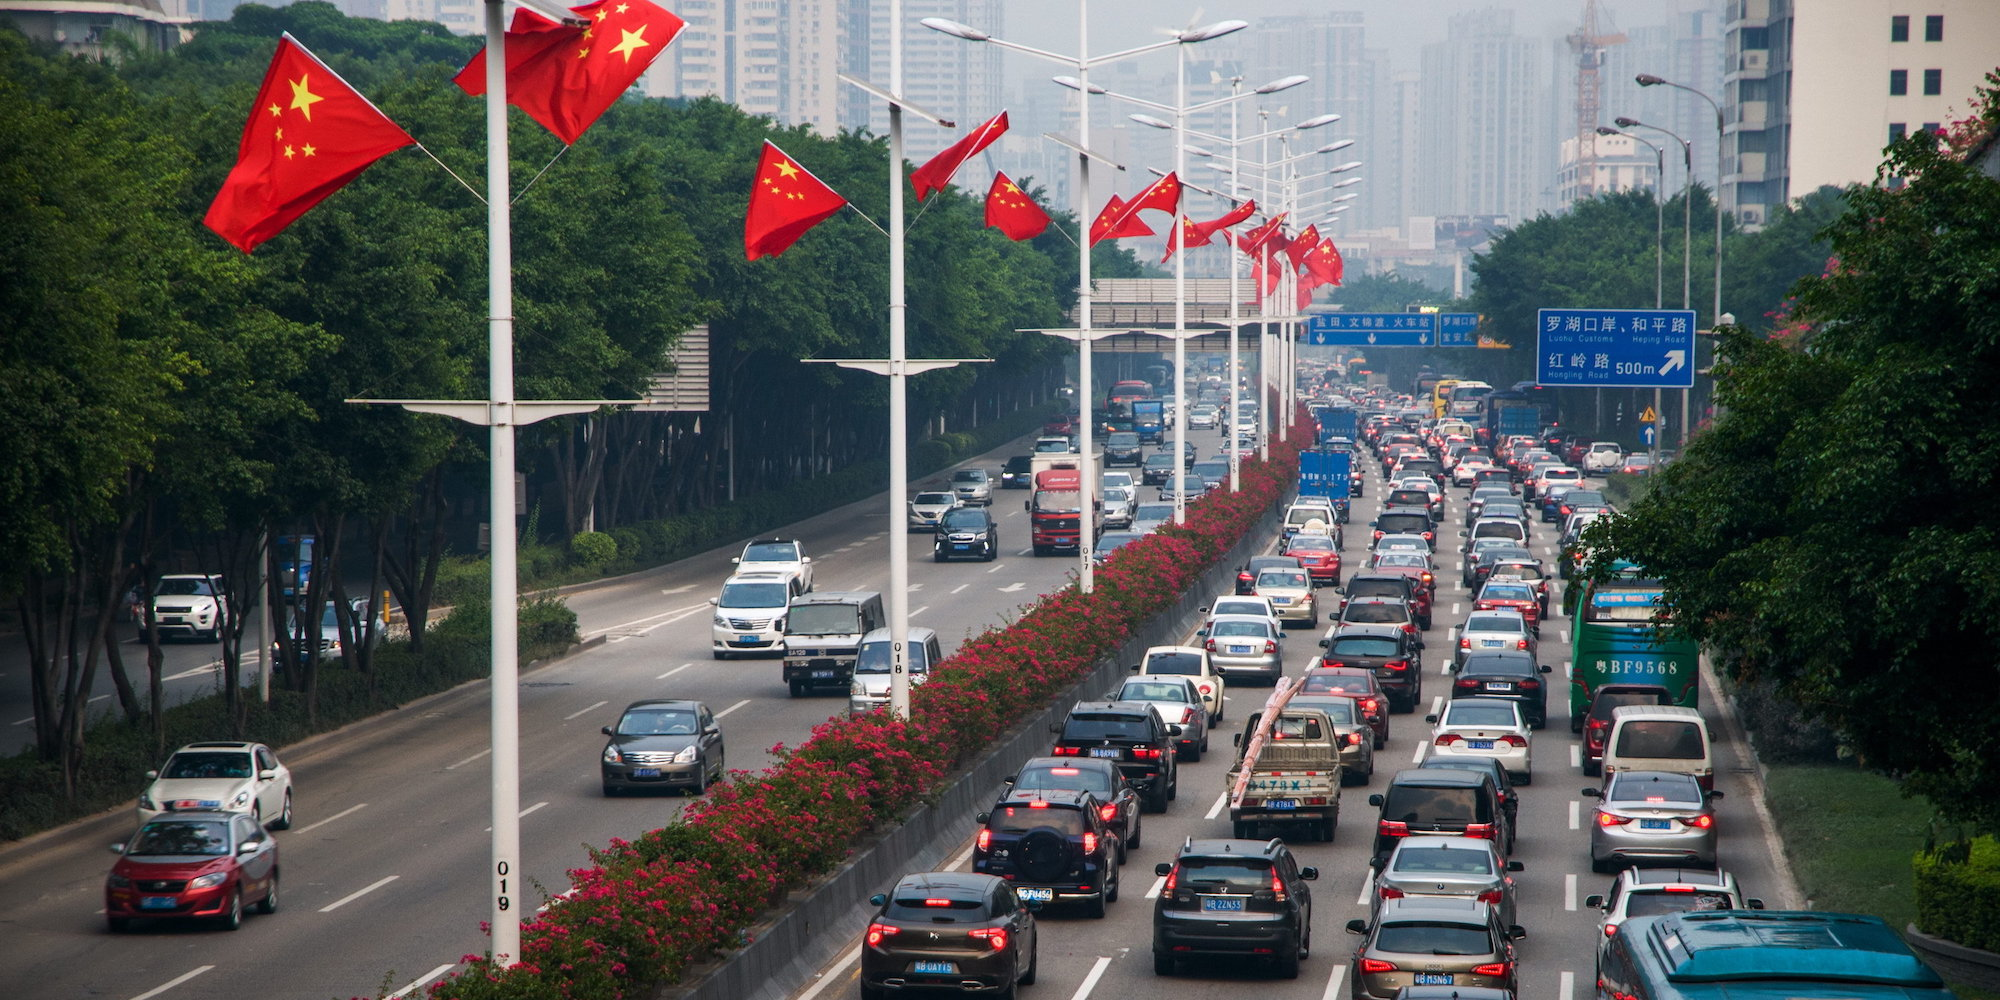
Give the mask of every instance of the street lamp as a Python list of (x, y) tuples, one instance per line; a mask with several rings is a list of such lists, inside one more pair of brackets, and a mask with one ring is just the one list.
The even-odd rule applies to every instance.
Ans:
[(1656, 184), (1654, 193), (1656, 205), (1656, 284), (1655, 309), (1663, 308), (1663, 223), (1664, 201), (1662, 195), (1664, 184), (1664, 148), (1650, 141), (1609, 126), (1597, 126), (1596, 133), (1606, 136), (1622, 136), (1647, 146), (1656, 153)]
[[(1673, 131), (1628, 117), (1615, 118), (1616, 124), (1623, 128), (1646, 128), (1661, 132), (1680, 142), (1683, 147), (1685, 180), (1683, 193), (1684, 211), (1683, 283), (1683, 310), (1691, 307), (1691, 199), (1692, 177), (1691, 143)], [(1687, 434), (1687, 390), (1683, 390), (1681, 427), (1680, 432), (1683, 445)], [(1657, 463), (1661, 436), (1656, 422), (1652, 452), (1653, 460)], [(1656, 417), (1659, 413), (1661, 398), (1660, 389), (1655, 387), (1653, 407)]]
[[(1717, 185), (1715, 195), (1713, 302), (1711, 329), (1724, 325), (1722, 309), (1722, 189), (1724, 173), (1726, 132), (1724, 114), (1718, 102), (1701, 90), (1667, 80), (1656, 75), (1641, 73), (1634, 78), (1641, 87), (1665, 86), (1691, 93), (1707, 102), (1714, 111), (1717, 140), (1716, 160), (1717, 170)], [(1684, 395), (1682, 436), (1683, 448), (1687, 432), (1686, 400)]]

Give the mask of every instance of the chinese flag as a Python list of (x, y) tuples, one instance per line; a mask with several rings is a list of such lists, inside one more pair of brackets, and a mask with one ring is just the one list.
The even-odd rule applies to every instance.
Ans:
[(754, 185), (749, 200), (745, 224), (745, 248), (747, 260), (780, 255), (808, 230), (846, 206), (847, 200), (799, 165), (767, 139), (764, 145)]
[(1286, 247), (1285, 252), (1295, 271), (1302, 270), (1306, 255), (1321, 241), (1315, 225), (1310, 225)]
[(1092, 223), (1089, 242), (1093, 246), (1100, 241), (1107, 238), (1115, 239), (1150, 235), (1154, 232), (1133, 213), (1127, 213), (1128, 203), (1114, 193)]
[(1314, 279), (1315, 284), (1327, 284), (1338, 286), (1342, 284), (1344, 272), (1344, 262), (1337, 248), (1331, 239), (1323, 239), (1305, 257), (1304, 268)]
[(1303, 314), (1312, 302), (1313, 290), (1320, 284), (1312, 278), (1310, 274), (1300, 275), (1296, 285), (1296, 311)]
[[(562, 25), (526, 9), (518, 10), (505, 36), (507, 99), (567, 144), (573, 144), (637, 79), (684, 27), (683, 19), (647, 0), (601, 0), (571, 10), (592, 23), (585, 27)], [(485, 94), (485, 53), (482, 49), (453, 79), (469, 95)]]
[(261, 86), (241, 140), (236, 163), (206, 213), (204, 224), (247, 254), (350, 181), (378, 159), (416, 141), (287, 34), (283, 35)]
[(1202, 230), (1201, 224), (1182, 216), (1179, 234), (1171, 234), (1166, 242), (1166, 249), (1161, 261), (1162, 265), (1183, 247), (1197, 247), (1207, 245), (1212, 242), (1211, 234)]
[(1152, 231), (1148, 227), (1142, 232), (1126, 230), (1138, 223), (1140, 210), (1153, 209), (1173, 214), (1177, 211), (1182, 186), (1174, 173), (1169, 173), (1144, 189), (1130, 201), (1124, 202), (1119, 212), (1111, 221), (1111, 239), (1132, 235), (1150, 235)]
[(985, 201), (985, 225), (999, 229), (1011, 240), (1018, 241), (1035, 237), (1044, 232), (1050, 221), (1049, 217), (1002, 172), (997, 172)]
[(910, 181), (920, 202), (932, 191), (941, 191), (949, 184), (954, 173), (963, 163), (979, 153), (1009, 129), (1008, 113), (1003, 111), (914, 170), (910, 175)]
[(1243, 234), (1238, 243), (1239, 248), (1247, 255), (1256, 256), (1273, 237), (1278, 235), (1285, 215), (1282, 213), (1263, 224)]
[(1281, 275), (1277, 267), (1265, 268), (1263, 259), (1252, 262), (1252, 276), (1256, 302), (1262, 303), (1264, 299), (1278, 288)]

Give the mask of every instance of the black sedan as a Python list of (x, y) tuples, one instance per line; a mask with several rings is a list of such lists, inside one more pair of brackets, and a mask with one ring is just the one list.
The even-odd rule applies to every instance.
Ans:
[(1546, 727), (1547, 685), (1542, 676), (1551, 672), (1548, 666), (1537, 664), (1532, 654), (1524, 651), (1505, 650), (1469, 654), (1457, 671), (1452, 691), (1452, 698), (1467, 697), (1506, 699), (1520, 702), (1523, 714), (1534, 729)]

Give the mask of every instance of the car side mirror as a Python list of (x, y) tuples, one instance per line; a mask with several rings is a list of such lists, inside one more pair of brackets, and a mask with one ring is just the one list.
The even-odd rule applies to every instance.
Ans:
[(1349, 921), (1345, 926), (1345, 930), (1350, 934), (1365, 935), (1368, 929), (1365, 921), (1357, 918)]
[(812, 557), (808, 556), (801, 557), (801, 564), (809, 564), (813, 561)]
[(1023, 506), (1023, 510), (1032, 510), (1032, 501), (1024, 501)]
[(1552, 672), (1552, 668), (1547, 665), (1540, 665), (1538, 669), (1540, 673), (1548, 674)]
[(1317, 867), (1307, 866), (1301, 868), (1299, 872), (1299, 877), (1303, 880), (1311, 881), (1319, 879), (1319, 871)]
[(1517, 860), (1507, 862), (1507, 871), (1512, 872), (1517, 872), (1524, 871), (1524, 863)]
[(1436, 724), (1439, 719), (1439, 715), (1435, 714), (1429, 714), (1425, 716), (1425, 720), (1427, 723)]
[(1178, 736), (1182, 735), (1184, 731), (1184, 726), (1177, 724), (1169, 724), (1167, 728), (1170, 736)]
[(1584, 902), (1585, 908), (1592, 909), (1602, 909), (1605, 902), (1605, 897), (1600, 894), (1592, 894), (1587, 896)]
[(740, 557), (732, 557), (730, 561), (733, 564), (740, 564), (741, 560)]
[(1758, 898), (1750, 898), (1745, 901), (1748, 908), (1754, 910), (1761, 910), (1765, 909), (1764, 901)]
[(1511, 940), (1517, 940), (1524, 939), (1528, 934), (1527, 930), (1520, 925), (1510, 925), (1507, 929), (1507, 937)]
[(1601, 798), (1602, 794), (1600, 789), (1592, 787), (1582, 789), (1579, 794), (1588, 798)]
[(976, 813), (974, 818), (976, 823), (982, 826), (986, 825), (990, 819), (990, 813), (984, 812)]
[(239, 855), (254, 853), (262, 847), (262, 840), (250, 840), (237, 845), (236, 851)]
[(1331, 640), (1326, 638), (1318, 639), (1318, 646), (1321, 648), (1330, 648)]
[(1049, 727), (1049, 731), (1053, 734), (1061, 734), (1063, 726), (1059, 724), (1051, 724)]
[(108, 846), (111, 852), (122, 856), (125, 850), (125, 844), (121, 843), (113, 843)]
[(274, 769), (263, 769), (258, 772), (259, 781), (270, 781), (275, 779), (278, 772)]
[(145, 773), (146, 780), (156, 780), (159, 776), (159, 772), (156, 770), (150, 770)]
[(609, 736), (614, 735), (612, 730), (608, 725), (600, 728), (602, 734)]
[(1196, 636), (1204, 638), (1208, 636), (1210, 630), (1205, 627), (1194, 632)]
[(886, 904), (888, 899), (887, 894), (878, 893), (870, 896), (868, 900), (870, 904), (878, 907)]
[(1155, 875), (1161, 877), (1165, 877), (1171, 874), (1173, 869), (1173, 864), (1169, 862), (1162, 862), (1155, 865)]
[(1719, 790), (1714, 790), (1709, 793), (1709, 798), (1712, 800), (1720, 800), (1725, 797), (1723, 792)]
[(1380, 808), (1384, 803), (1384, 797), (1379, 794), (1371, 794), (1368, 798), (1367, 802), (1369, 806)]
[(1458, 534), (1462, 537), (1467, 537), (1469, 534), (1469, 532), (1465, 530), (1461, 530)]

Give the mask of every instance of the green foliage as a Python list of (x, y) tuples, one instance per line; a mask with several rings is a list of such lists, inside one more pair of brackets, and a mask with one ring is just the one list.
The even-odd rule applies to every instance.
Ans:
[(2000, 841), (1989, 835), (1917, 853), (1913, 860), (1917, 906), (1916, 924), (1921, 931), (1965, 946), (2000, 953)]
[(619, 543), (610, 535), (595, 531), (578, 533), (570, 539), (570, 550), (576, 565), (587, 567), (598, 567), (608, 562), (619, 553)]

